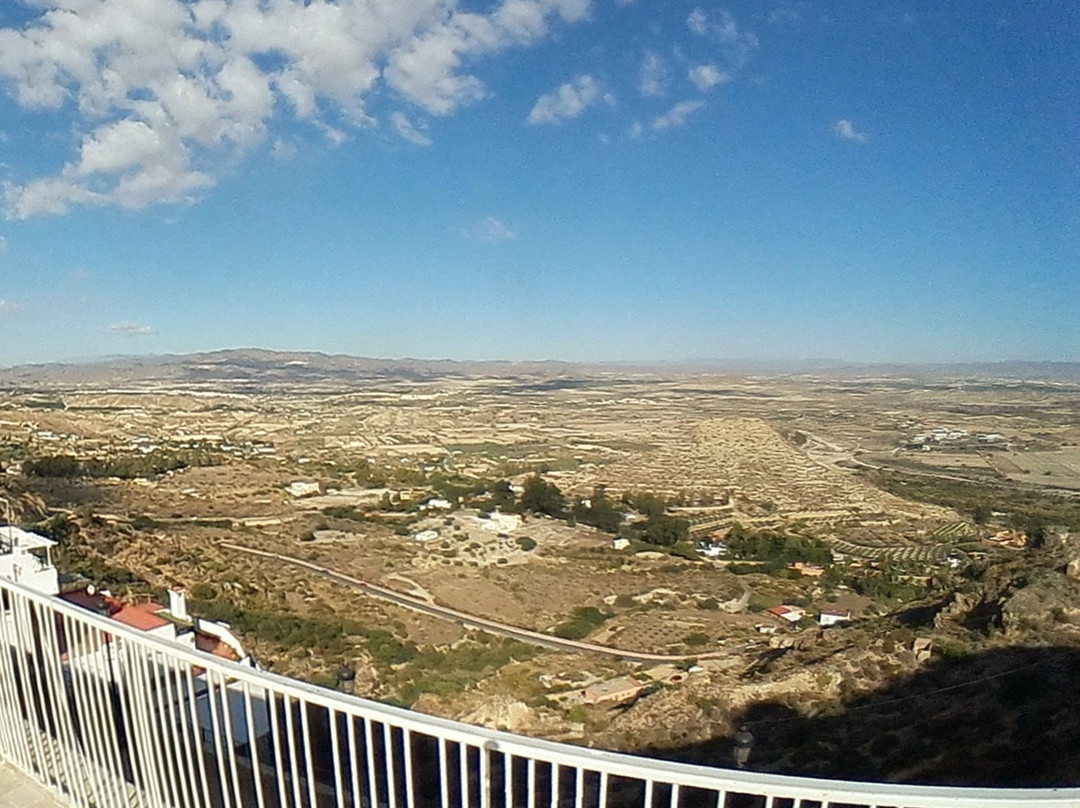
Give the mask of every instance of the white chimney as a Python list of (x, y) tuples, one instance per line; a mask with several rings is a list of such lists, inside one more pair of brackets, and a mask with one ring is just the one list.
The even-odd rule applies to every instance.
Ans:
[(186, 598), (184, 592), (170, 589), (168, 592), (168, 611), (176, 618), (182, 620), (190, 620), (186, 607)]

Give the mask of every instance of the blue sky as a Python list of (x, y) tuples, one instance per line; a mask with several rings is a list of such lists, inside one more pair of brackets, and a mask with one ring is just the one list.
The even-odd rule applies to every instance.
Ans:
[(723, 2), (620, 0), (368, 0), (35, 0), (0, 4), (0, 365), (110, 355), (259, 347), (394, 357), (676, 361), (697, 358), (911, 361), (1080, 360), (1080, 6), (1064, 3)]

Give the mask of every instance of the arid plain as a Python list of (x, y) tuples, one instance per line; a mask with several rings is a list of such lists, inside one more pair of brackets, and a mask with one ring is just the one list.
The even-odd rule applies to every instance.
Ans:
[[(0, 455), (4, 486), (21, 522), (60, 538), (59, 563), (69, 579), (90, 578), (137, 601), (185, 588), (196, 609), (229, 620), (268, 669), (434, 713), (536, 735), (725, 764), (726, 740), (739, 722), (755, 724), (762, 739), (774, 724), (844, 714), (853, 701), (926, 675), (942, 676), (1009, 648), (1075, 648), (1080, 599), (1064, 567), (1080, 522), (1080, 385), (1072, 374), (853, 372), (745, 375), (710, 370), (373, 362), (315, 355), (225, 352), (218, 354), (72, 368), (21, 368), (0, 374)], [(926, 768), (898, 730), (894, 746), (851, 740), (854, 759), (875, 776), (947, 782), (948, 766)], [(1017, 587), (989, 596), (990, 580), (1016, 569), (1055, 571), (1052, 608), (1008, 611)], [(776, 729), (774, 750), (756, 755), (763, 769), (814, 772), (806, 751)], [(996, 612), (980, 625), (979, 606), (992, 601)]]

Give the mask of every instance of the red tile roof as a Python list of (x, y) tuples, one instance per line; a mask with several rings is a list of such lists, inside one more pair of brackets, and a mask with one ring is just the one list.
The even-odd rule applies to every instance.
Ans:
[[(134, 606), (125, 604), (121, 609), (112, 615), (112, 619), (143, 631), (150, 631), (168, 625), (169, 621), (157, 615), (153, 611), (162, 610), (162, 606), (155, 604), (141, 604)], [(151, 606), (155, 607), (152, 611), (149, 607)]]

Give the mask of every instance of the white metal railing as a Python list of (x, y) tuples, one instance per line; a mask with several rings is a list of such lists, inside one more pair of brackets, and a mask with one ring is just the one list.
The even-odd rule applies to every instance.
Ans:
[(79, 808), (573, 808), (797, 808), (848, 806), (930, 808), (990, 806), (1080, 806), (1080, 789), (975, 789), (859, 783), (779, 776), (693, 766), (548, 742), (465, 725), (334, 692), (201, 653), (139, 632), (55, 598), (0, 579), (0, 755)]

